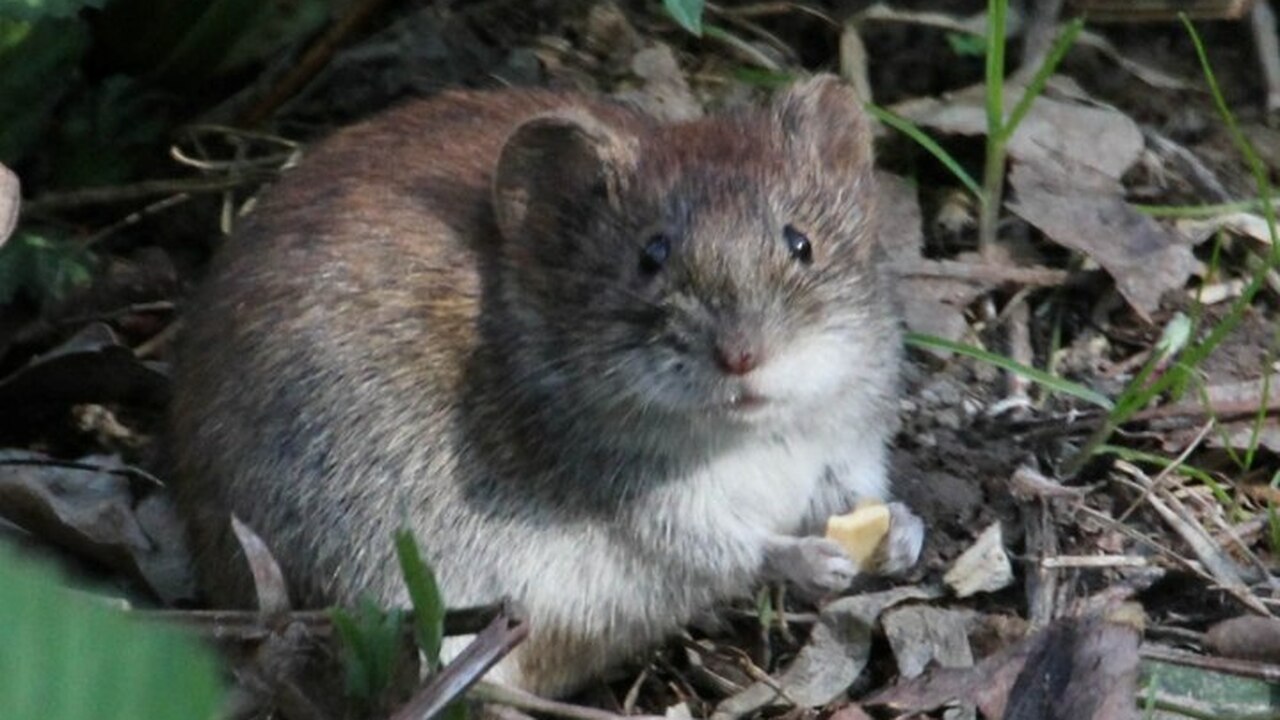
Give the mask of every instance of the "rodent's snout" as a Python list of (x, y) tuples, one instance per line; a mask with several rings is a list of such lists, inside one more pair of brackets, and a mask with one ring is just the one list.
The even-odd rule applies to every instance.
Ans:
[(717, 339), (714, 345), (714, 355), (716, 366), (723, 372), (730, 375), (741, 376), (747, 375), (761, 365), (763, 358), (763, 350), (759, 341), (750, 337), (746, 333), (736, 332), (724, 336)]

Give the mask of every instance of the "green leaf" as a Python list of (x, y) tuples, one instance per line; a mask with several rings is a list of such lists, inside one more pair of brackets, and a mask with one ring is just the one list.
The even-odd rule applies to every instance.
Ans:
[(1013, 134), (1028, 112), (1034, 100), (1042, 94), (1047, 82), (1073, 44), (1084, 26), (1084, 18), (1074, 18), (1064, 29), (1056, 39), (1049, 52), (1025, 89), (999, 134), (999, 142), (1006, 142)]
[(66, 94), (80, 79), (79, 65), (89, 45), (88, 31), (82, 22), (70, 21), (45, 21), (29, 27), (26, 32), (18, 32), (17, 28), (0, 19), (8, 44), (0, 50), (0, 162), (13, 167), (39, 147), (55, 108)]
[(73, 17), (84, 7), (102, 8), (106, 0), (0, 0), (0, 20), (16, 20), (33, 22), (46, 18), (63, 19)]
[(0, 547), (0, 676), (0, 715), (6, 718), (47, 718), (53, 720), (135, 720), (139, 718), (182, 718), (198, 720), (212, 719), (221, 699), (218, 667), (212, 653), (192, 638), (172, 627), (143, 623), (86, 596), (68, 592), (49, 569), (18, 555), (6, 547)]
[(415, 638), (420, 649), (426, 657), (431, 670), (437, 670), (440, 664), (440, 655), (444, 634), (445, 605), (436, 579), (432, 570), (423, 560), (412, 532), (406, 528), (398, 531), (395, 536), (395, 545), (403, 576), (414, 610)]
[(372, 600), (363, 598), (353, 613), (337, 607), (330, 610), (330, 616), (343, 646), (346, 677), (346, 689), (349, 696), (366, 705), (373, 705), (392, 683), (399, 650), (399, 642), (404, 620), (404, 612), (396, 608), (385, 612)]
[(165, 133), (171, 129), (168, 111), (163, 100), (158, 94), (131, 78), (115, 74), (78, 93), (59, 113), (60, 122), (55, 133), (53, 147), (45, 151), (50, 157), (51, 183), (59, 187), (93, 187), (127, 182), (138, 176), (146, 163), (159, 157)]
[(664, 6), (669, 15), (679, 24), (688, 31), (696, 36), (702, 37), (703, 25), (704, 0), (664, 0)]
[(1154, 347), (1154, 355), (1162, 361), (1178, 353), (1189, 342), (1193, 328), (1193, 324), (1189, 317), (1183, 313), (1177, 312), (1170, 320), (1163, 329), (1162, 335)]
[(20, 231), (0, 248), (0, 305), (11, 303), (20, 293), (41, 305), (64, 298), (70, 291), (88, 284), (95, 259), (92, 253), (77, 243), (65, 240), (55, 240), (27, 231)]
[(933, 336), (915, 333), (907, 333), (906, 343), (919, 347), (945, 350), (983, 361), (1001, 368), (1037, 383), (1052, 391), (1075, 397), (1110, 411), (1113, 406), (1113, 402), (1101, 394), (1082, 385), (1025, 365), (1006, 357), (972, 346)]
[(792, 73), (772, 71), (760, 68), (741, 66), (734, 69), (732, 73), (735, 79), (748, 85), (772, 90), (781, 88), (791, 84), (796, 79)]
[(956, 32), (948, 32), (944, 35), (953, 52), (962, 57), (982, 57), (986, 51), (986, 38), (982, 36)]

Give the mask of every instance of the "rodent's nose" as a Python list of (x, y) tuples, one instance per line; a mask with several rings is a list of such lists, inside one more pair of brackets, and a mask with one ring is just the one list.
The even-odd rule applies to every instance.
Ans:
[(728, 374), (741, 376), (749, 373), (759, 365), (761, 354), (758, 349), (744, 339), (733, 339), (717, 343), (715, 350), (715, 357), (717, 365), (722, 371)]

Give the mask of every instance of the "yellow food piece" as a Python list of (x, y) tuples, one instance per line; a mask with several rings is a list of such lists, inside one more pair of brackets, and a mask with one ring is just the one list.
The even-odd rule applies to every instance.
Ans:
[(825, 537), (840, 544), (847, 554), (863, 569), (868, 569), (868, 563), (873, 557), (889, 531), (891, 515), (887, 506), (876, 500), (864, 500), (859, 503), (852, 512), (842, 515), (831, 516), (827, 522)]

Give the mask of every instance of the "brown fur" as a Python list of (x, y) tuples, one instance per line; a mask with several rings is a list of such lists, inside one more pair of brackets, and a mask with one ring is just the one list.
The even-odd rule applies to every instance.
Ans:
[[(180, 490), (205, 588), (220, 605), (250, 602), (248, 576), (226, 521), (233, 512), (262, 535), (281, 562), (297, 604), (348, 603), (366, 591), (386, 603), (403, 601), (390, 536), (403, 522), (416, 531), (452, 605), (487, 602), (509, 594), (529, 607), (534, 634), (502, 676), (539, 692), (558, 693), (661, 638), (696, 612), (751, 585), (772, 546), (814, 519), (846, 508), (854, 495), (883, 493), (882, 446), (892, 426), (898, 345), (874, 263), (869, 134), (852, 94), (828, 78), (804, 84), (770, 107), (671, 126), (598, 99), (541, 92), (452, 93), (409, 104), (332, 136), (274, 186), (215, 260), (209, 281), (191, 305), (179, 358), (172, 426)], [(810, 399), (766, 422), (748, 421), (726, 409), (747, 387), (708, 369), (716, 343), (744, 337), (777, 363), (820, 331), (838, 339), (855, 368), (846, 371), (821, 344), (802, 364), (838, 390), (818, 406)], [(735, 493), (738, 459), (750, 471), (754, 452), (782, 466), (814, 467), (801, 486), (741, 481), (751, 493), (780, 492), (777, 502)], [(664, 227), (677, 237), (668, 269), (650, 281), (634, 270), (645, 241)], [(801, 268), (779, 240), (782, 223), (800, 224), (813, 239), (813, 267)], [(808, 393), (803, 379), (771, 379), (786, 392)]]

